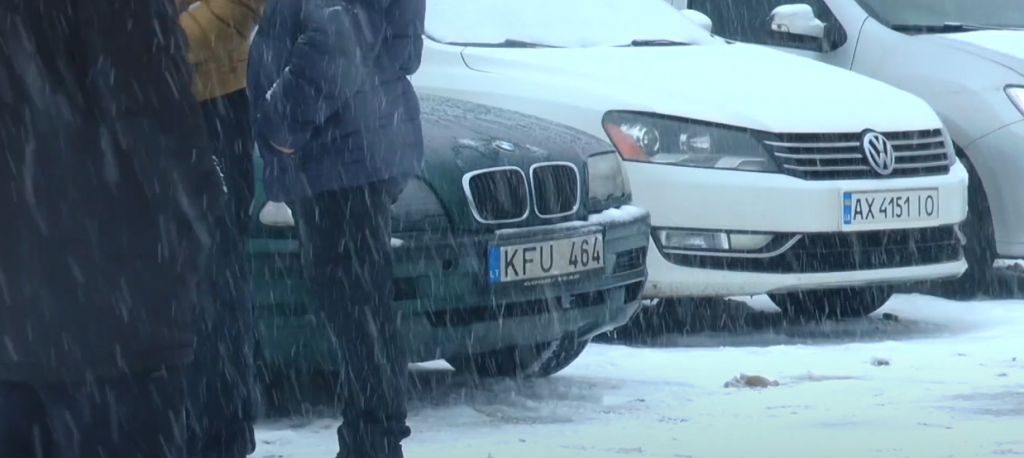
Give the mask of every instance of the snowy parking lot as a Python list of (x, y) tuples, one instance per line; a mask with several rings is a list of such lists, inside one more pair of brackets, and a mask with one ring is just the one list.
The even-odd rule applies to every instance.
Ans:
[[(411, 437), (405, 443), (406, 456), (458, 458), (551, 458), (632, 456), (651, 457), (919, 457), (1024, 456), (1024, 300), (954, 302), (921, 295), (898, 295), (870, 319), (785, 326), (774, 325), (735, 332), (708, 332), (666, 337), (646, 346), (592, 344), (576, 363), (552, 378), (526, 381), (492, 380), (475, 382), (454, 375), (443, 362), (418, 364), (412, 376)], [(258, 449), (253, 456), (260, 458), (308, 458), (332, 456), (336, 450), (335, 428), (339, 420), (329, 413), (267, 420), (258, 429)], [(779, 383), (765, 388), (726, 388), (725, 383), (741, 374), (762, 376)], [(767, 298), (754, 298), (750, 303), (755, 309), (772, 310)], [(881, 318), (884, 312), (898, 316), (898, 320)]]

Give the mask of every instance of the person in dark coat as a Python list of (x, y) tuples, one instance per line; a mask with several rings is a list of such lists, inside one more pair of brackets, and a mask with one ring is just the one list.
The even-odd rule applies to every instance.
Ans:
[(190, 455), (199, 458), (243, 458), (255, 450), (254, 430), (256, 395), (254, 348), (256, 335), (249, 265), (245, 250), (250, 224), (250, 212), (255, 191), (254, 154), (249, 102), (245, 87), (250, 38), (261, 16), (265, 0), (176, 0), (180, 11), (179, 20), (189, 42), (189, 60), (194, 69), (193, 92), (199, 101), (214, 153), (223, 171), (228, 191), (226, 213), (216, 224), (216, 239), (208, 272), (201, 284), (212, 289), (213, 304), (199, 313), (196, 358), (190, 366), (189, 381)]
[(249, 86), (257, 145), (265, 164), (268, 199), (289, 204), (295, 213), (311, 295), (322, 321), (336, 340), (337, 356), (343, 361), (343, 423), (338, 429), (340, 457), (365, 458), (401, 458), (401, 441), (410, 435), (405, 404), (408, 359), (396, 329), (397, 313), (393, 302), (390, 209), (409, 178), (422, 168), (423, 146), (419, 103), (409, 78), (420, 66), (426, 0), (272, 0), (267, 6), (250, 51)]
[(185, 365), (192, 359), (195, 335), (191, 319), (201, 298), (195, 287), (211, 245), (211, 219), (222, 210), (224, 184), (206, 144), (198, 103), (190, 92), (191, 76), (175, 8), (170, 0), (126, 3), (107, 0), (4, 0), (0, 5), (0, 225), (0, 457), (95, 458), (184, 458)]

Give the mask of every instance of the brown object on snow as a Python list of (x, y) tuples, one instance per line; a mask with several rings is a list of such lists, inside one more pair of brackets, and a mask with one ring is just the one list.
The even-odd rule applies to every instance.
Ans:
[(778, 381), (769, 379), (765, 377), (757, 375), (749, 375), (741, 373), (741, 374), (724, 383), (724, 388), (760, 388), (775, 387), (780, 385)]

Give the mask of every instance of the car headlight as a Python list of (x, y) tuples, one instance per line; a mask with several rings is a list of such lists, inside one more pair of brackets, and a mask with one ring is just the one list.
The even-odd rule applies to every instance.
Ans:
[(588, 207), (591, 212), (598, 211), (630, 203), (631, 199), (631, 190), (629, 180), (622, 164), (622, 160), (614, 150), (604, 153), (594, 154), (588, 158), (587, 163), (589, 182), (589, 194), (590, 206)]
[(760, 143), (744, 130), (712, 125), (707, 123), (638, 112), (610, 111), (603, 116), (603, 126), (610, 139), (625, 160), (681, 166), (765, 172), (779, 172), (776, 164), (770, 159)]
[(1006, 92), (1010, 99), (1013, 104), (1024, 114), (1024, 87), (1018, 86), (1010, 86), (1006, 88)]
[(392, 231), (397, 233), (402, 232), (411, 232), (436, 231), (449, 228), (449, 221), (443, 205), (432, 188), (423, 179), (411, 179), (392, 207)]

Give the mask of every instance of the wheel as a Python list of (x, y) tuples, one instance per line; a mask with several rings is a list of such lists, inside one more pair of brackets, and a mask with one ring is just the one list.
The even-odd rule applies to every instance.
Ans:
[(512, 347), (485, 353), (460, 355), (444, 359), (458, 372), (471, 374), (481, 377), (539, 378), (554, 375), (567, 367), (581, 355), (591, 340), (577, 340), (573, 334), (556, 341), (529, 346)]
[(893, 294), (892, 287), (872, 287), (820, 290), (813, 290), (780, 294), (772, 294), (768, 297), (790, 318), (806, 321), (811, 320), (854, 318), (863, 318), (883, 307)]
[(649, 343), (651, 339), (672, 333), (684, 333), (689, 329), (688, 322), (689, 313), (680, 313), (683, 308), (680, 304), (686, 302), (686, 299), (658, 299), (648, 304), (643, 305), (631, 318), (626, 324), (610, 331), (606, 335), (612, 342), (635, 343), (642, 344)]
[(956, 279), (939, 283), (936, 294), (945, 298), (963, 300), (972, 299), (980, 295), (995, 296), (998, 283), (992, 267), (997, 255), (994, 230), (988, 200), (981, 180), (969, 159), (958, 148), (958, 156), (969, 173), (968, 192), (968, 216), (960, 227), (967, 240), (964, 250), (964, 255), (968, 268), (962, 276)]

